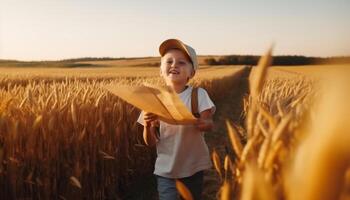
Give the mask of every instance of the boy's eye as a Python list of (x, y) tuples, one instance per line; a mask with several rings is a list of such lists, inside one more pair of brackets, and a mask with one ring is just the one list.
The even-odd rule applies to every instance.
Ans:
[(169, 60), (165, 63), (171, 64), (172, 62), (173, 61)]
[(183, 65), (187, 63), (183, 61), (181, 61), (180, 60), (179, 64)]

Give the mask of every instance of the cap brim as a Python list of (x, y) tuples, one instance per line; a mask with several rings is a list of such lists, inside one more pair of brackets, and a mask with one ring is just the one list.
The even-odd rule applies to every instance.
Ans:
[(190, 54), (184, 44), (180, 41), (176, 39), (169, 39), (165, 41), (159, 46), (159, 52), (161, 56), (164, 56), (166, 52), (170, 49), (179, 49), (186, 53), (188, 57), (191, 57)]

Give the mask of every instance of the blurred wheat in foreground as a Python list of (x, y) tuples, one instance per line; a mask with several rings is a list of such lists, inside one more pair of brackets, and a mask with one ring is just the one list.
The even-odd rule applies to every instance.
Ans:
[[(275, 78), (271, 80), (266, 80), (266, 74), (271, 58), (271, 50), (260, 61), (255, 73), (251, 78), (250, 83), (251, 92), (249, 98), (245, 99), (245, 110), (247, 114), (245, 132), (239, 132), (236, 126), (227, 121), (228, 136), (232, 146), (232, 153), (225, 157), (224, 172), (217, 168), (219, 174), (225, 174), (219, 194), (219, 198), (223, 200), (233, 199), (252, 200), (275, 200), (279, 199), (296, 200), (323, 200), (350, 199), (350, 149), (348, 145), (350, 141), (350, 107), (348, 103), (350, 99), (350, 85), (345, 75), (341, 76), (329, 76), (327, 80), (316, 82), (303, 77), (296, 79)], [(218, 158), (213, 161), (218, 162)]]

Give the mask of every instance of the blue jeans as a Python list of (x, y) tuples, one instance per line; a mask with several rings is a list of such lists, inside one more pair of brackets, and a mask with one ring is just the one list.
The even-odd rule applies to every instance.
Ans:
[[(178, 200), (179, 198), (175, 183), (175, 179), (163, 177), (157, 175), (157, 187), (159, 196), (159, 200)], [(194, 200), (198, 200), (202, 199), (203, 181), (203, 171), (200, 171), (191, 176), (179, 179), (178, 180), (182, 182), (190, 191), (192, 195)]]

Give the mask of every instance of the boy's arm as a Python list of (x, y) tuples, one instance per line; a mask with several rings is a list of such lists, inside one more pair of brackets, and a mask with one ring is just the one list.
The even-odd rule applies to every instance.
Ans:
[(144, 123), (143, 138), (147, 146), (154, 146), (157, 142), (158, 141), (157, 134), (159, 123), (158, 117), (152, 113), (149, 113), (145, 112), (144, 115)]
[(202, 111), (200, 114), (200, 118), (198, 118), (196, 125), (199, 130), (202, 131), (211, 131), (213, 129), (214, 125), (214, 123), (212, 117), (213, 116), (212, 111), (211, 109), (209, 109)]
[(146, 144), (146, 145), (150, 146), (154, 146), (157, 142), (158, 140), (156, 136), (157, 132), (157, 128), (156, 126), (148, 125), (147, 124), (149, 123), (146, 123), (144, 127), (143, 133), (143, 137)]

